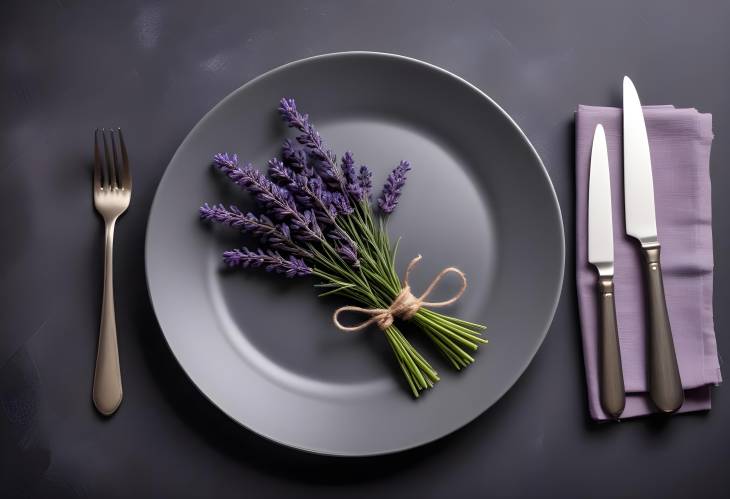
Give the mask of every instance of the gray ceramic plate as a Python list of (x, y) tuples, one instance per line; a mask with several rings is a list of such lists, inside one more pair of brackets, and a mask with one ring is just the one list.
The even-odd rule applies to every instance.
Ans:
[[(497, 401), (519, 379), (544, 339), (556, 307), (563, 277), (564, 243), (560, 210), (551, 182), (535, 150), (513, 120), (485, 94), (459, 77), (426, 63), (395, 55), (356, 52), (325, 55), (291, 63), (264, 74), (229, 95), (198, 123), (176, 152), (158, 188), (148, 223), (146, 258), (149, 291), (160, 326), (174, 355), (201, 392), (233, 419), (258, 434), (291, 447), (324, 454), (358, 456), (396, 452), (433, 441), (465, 425)], [(386, 343), (377, 329), (347, 334), (336, 331), (331, 322), (332, 310), (342, 302), (317, 298), (309, 280), (295, 281), (253, 271), (222, 271), (220, 252), (242, 244), (241, 235), (206, 227), (197, 220), (197, 209), (202, 202), (234, 202), (245, 207), (250, 201), (208, 166), (214, 152), (235, 152), (260, 167), (273, 155), (287, 132), (280, 123), (275, 109), (281, 96), (295, 97), (300, 108), (309, 113), (327, 142), (339, 154), (348, 149), (375, 171), (375, 185), (379, 187), (391, 167), (404, 157), (414, 166), (400, 204), (389, 225), (392, 237), (402, 236), (398, 262), (400, 271), (419, 252), (425, 257), (411, 280), (416, 290), (422, 289), (442, 267), (457, 266), (466, 272), (470, 285), (464, 297), (448, 311), (464, 319), (487, 324), (489, 344), (480, 348), (475, 365), (456, 373), (413, 331), (406, 333), (440, 373), (442, 381), (415, 401), (409, 394)], [(459, 282), (447, 281), (438, 292), (450, 297)]]

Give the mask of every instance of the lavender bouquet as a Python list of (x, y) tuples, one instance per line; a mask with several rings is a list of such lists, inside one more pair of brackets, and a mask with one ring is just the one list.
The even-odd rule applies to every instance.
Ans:
[[(458, 370), (475, 361), (468, 352), (487, 342), (479, 335), (484, 326), (435, 312), (433, 308), (449, 305), (459, 299), (467, 285), (465, 275), (456, 268), (444, 269), (420, 297), (414, 296), (408, 283), (410, 273), (421, 257), (412, 260), (401, 283), (395, 268), (395, 256), (398, 244), (391, 245), (387, 231), (387, 218), (397, 207), (410, 167), (408, 161), (401, 161), (388, 176), (377, 202), (377, 214), (371, 202), (372, 174), (366, 166), (356, 168), (353, 154), (347, 151), (338, 163), (332, 151), (328, 149), (306, 114), (299, 112), (293, 99), (283, 98), (278, 109), (285, 123), (296, 131), (296, 141), (284, 140), (280, 157), (269, 160), (267, 175), (250, 165), (241, 166), (236, 154), (215, 154), (212, 165), (255, 199), (261, 213), (244, 213), (235, 206), (203, 205), (199, 211), (202, 219), (223, 224), (253, 236), (262, 244), (258, 249), (241, 248), (223, 253), (223, 261), (231, 267), (260, 268), (290, 277), (315, 277), (322, 296), (338, 294), (359, 304), (336, 309), (332, 320), (341, 331), (359, 331), (373, 324), (383, 331), (413, 395), (417, 397), (422, 390), (432, 386), (439, 378), (435, 370), (404, 336), (395, 322), (396, 318), (409, 321), (426, 334), (447, 360)], [(449, 300), (438, 302), (424, 301), (446, 273), (456, 273), (462, 280), (462, 289)], [(357, 325), (347, 326), (340, 323), (339, 316), (343, 312), (362, 313), (368, 318)]]

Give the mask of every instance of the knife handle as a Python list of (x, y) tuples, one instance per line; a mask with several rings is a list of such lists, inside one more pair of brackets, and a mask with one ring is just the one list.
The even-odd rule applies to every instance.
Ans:
[(666, 304), (660, 261), (660, 245), (650, 247), (642, 247), (642, 251), (647, 282), (649, 321), (649, 389), (651, 398), (656, 407), (663, 413), (672, 413), (679, 409), (683, 403), (684, 397)]
[(625, 392), (618, 335), (614, 296), (613, 276), (600, 276), (598, 281), (599, 299), (601, 312), (600, 325), (600, 387), (601, 403), (605, 412), (614, 419), (618, 419), (625, 407)]

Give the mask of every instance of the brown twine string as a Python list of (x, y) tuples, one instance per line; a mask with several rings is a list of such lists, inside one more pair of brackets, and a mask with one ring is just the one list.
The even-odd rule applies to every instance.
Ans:
[[(359, 332), (375, 322), (381, 330), (385, 330), (393, 324), (395, 318), (400, 318), (404, 320), (409, 320), (424, 306), (435, 308), (444, 307), (454, 303), (461, 298), (467, 287), (466, 275), (456, 267), (449, 267), (442, 270), (433, 280), (421, 296), (417, 297), (412, 294), (409, 282), (410, 272), (423, 257), (419, 255), (412, 259), (407, 268), (404, 276), (402, 289), (387, 309), (377, 308), (365, 308), (354, 306), (344, 306), (337, 309), (334, 313), (332, 319), (337, 328), (346, 332)], [(429, 302), (425, 301), (444, 276), (449, 273), (456, 273), (462, 279), (462, 285), (459, 291), (450, 299), (438, 302)], [(370, 318), (353, 326), (345, 326), (339, 322), (339, 314), (349, 311), (361, 313), (372, 316)]]

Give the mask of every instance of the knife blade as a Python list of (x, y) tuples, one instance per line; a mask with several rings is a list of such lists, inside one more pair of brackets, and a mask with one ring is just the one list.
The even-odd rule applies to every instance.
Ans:
[(639, 241), (644, 261), (643, 267), (647, 285), (649, 342), (649, 390), (652, 401), (661, 412), (670, 413), (676, 411), (682, 405), (684, 398), (666, 305), (660, 261), (660, 245), (657, 231), (652, 170), (650, 149), (643, 112), (637, 91), (629, 77), (625, 76), (623, 80), (624, 188), (626, 233)]
[(625, 394), (615, 309), (613, 277), (614, 273), (613, 226), (612, 215), (611, 190), (607, 144), (603, 126), (599, 124), (595, 128), (590, 161), (588, 203), (588, 261), (596, 267), (598, 274), (598, 289), (600, 313), (599, 350), (600, 363), (599, 368), (600, 397), (603, 409), (609, 416), (618, 419), (625, 406)]

